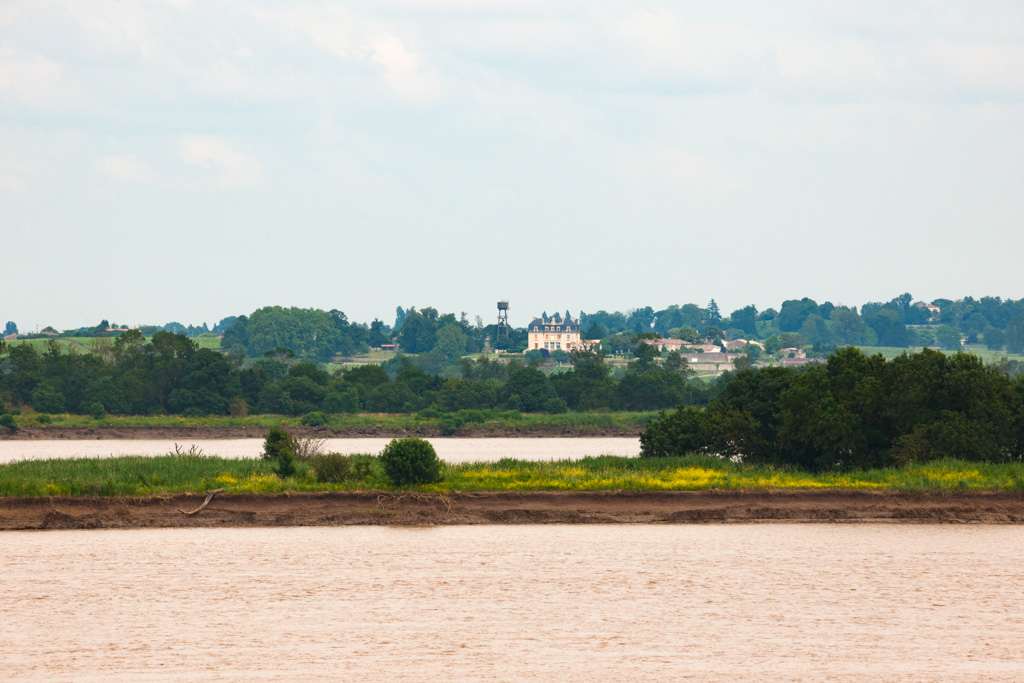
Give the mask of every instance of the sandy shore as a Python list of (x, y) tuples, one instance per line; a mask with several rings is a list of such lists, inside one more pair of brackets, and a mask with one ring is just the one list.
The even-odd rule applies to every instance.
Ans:
[(444, 495), (370, 492), (218, 495), (197, 515), (184, 514), (201, 506), (206, 494), (183, 494), (150, 498), (0, 498), (0, 530), (180, 527), (258, 527), (287, 526), (514, 524), (611, 523), (755, 523), (790, 522), (881, 523), (1024, 523), (1024, 495), (1017, 493), (908, 494), (855, 491), (703, 491), (695, 492), (491, 492)]
[[(15, 431), (0, 429), (0, 440), (79, 440), (100, 439), (121, 440), (188, 439), (238, 439), (263, 438), (270, 427), (196, 426), (68, 427), (55, 425), (46, 427), (22, 427)], [(603, 427), (507, 428), (502, 427), (461, 429), (452, 434), (444, 434), (440, 428), (426, 427), (409, 430), (370, 426), (339, 430), (300, 426), (289, 426), (286, 430), (299, 437), (334, 438), (357, 437), (375, 437), (398, 438), (409, 436), (430, 437), (444, 436), (473, 438), (490, 437), (556, 438), (589, 437), (638, 437), (644, 427), (609, 428)]]

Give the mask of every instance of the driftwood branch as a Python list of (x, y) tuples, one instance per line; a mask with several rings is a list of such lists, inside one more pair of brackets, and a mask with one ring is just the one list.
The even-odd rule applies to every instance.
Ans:
[(191, 512), (179, 509), (183, 514), (190, 515), (194, 515), (206, 508), (213, 498), (217, 494), (223, 491), (223, 487), (219, 489), (211, 490), (208, 491), (208, 494), (204, 502), (196, 509)]

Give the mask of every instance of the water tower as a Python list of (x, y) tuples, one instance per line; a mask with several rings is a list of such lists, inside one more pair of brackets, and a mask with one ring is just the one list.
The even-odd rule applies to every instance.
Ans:
[(506, 300), (497, 302), (498, 314), (498, 321), (496, 333), (495, 346), (498, 348), (503, 348), (505, 347), (500, 343), (503, 339), (506, 346), (509, 338), (508, 312), (510, 303)]

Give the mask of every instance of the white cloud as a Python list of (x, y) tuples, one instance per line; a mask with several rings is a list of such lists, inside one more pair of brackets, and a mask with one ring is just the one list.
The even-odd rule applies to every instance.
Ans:
[(0, 92), (11, 101), (32, 105), (52, 106), (69, 102), (78, 89), (66, 82), (64, 78), (64, 67), (59, 63), (40, 55), (19, 56), (12, 47), (0, 48)]
[(179, 151), (182, 159), (188, 164), (196, 166), (206, 172), (205, 179), (221, 187), (237, 188), (255, 185), (262, 178), (262, 166), (257, 158), (238, 151), (225, 141), (214, 136), (184, 136), (179, 142)]
[(158, 175), (146, 164), (131, 154), (102, 157), (95, 162), (96, 169), (107, 178), (120, 182), (131, 183), (148, 183), (158, 179)]
[(370, 20), (352, 13), (340, 7), (299, 7), (278, 11), (253, 11), (253, 17), (276, 24), (289, 30), (307, 35), (318, 45), (340, 59), (375, 64), (381, 70), (385, 81), (392, 90), (404, 98), (415, 100), (430, 99), (439, 93), (439, 80), (434, 70), (424, 66), (422, 57), (390, 27), (382, 22)]

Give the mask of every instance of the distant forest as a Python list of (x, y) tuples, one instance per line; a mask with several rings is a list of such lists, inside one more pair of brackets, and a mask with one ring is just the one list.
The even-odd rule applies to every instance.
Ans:
[[(824, 359), (843, 346), (936, 347), (957, 351), (964, 341), (1015, 354), (1024, 353), (1024, 302), (989, 297), (917, 302), (907, 293), (884, 303), (866, 303), (858, 310), (807, 299), (784, 301), (779, 310), (748, 306), (723, 316), (713, 300), (703, 307), (693, 304), (615, 312), (580, 313), (584, 339), (601, 340), (592, 352), (569, 354), (563, 351), (474, 356), (492, 344), (513, 353), (526, 349), (526, 329), (512, 329), (507, 342), (496, 343), (496, 326), (430, 308), (397, 308), (394, 325), (351, 323), (340, 310), (269, 307), (222, 321), (212, 328), (172, 324), (128, 330), (103, 320), (97, 327), (19, 336), (49, 340), (37, 343), (0, 343), (0, 406), (28, 406), (41, 413), (226, 415), (370, 412), (405, 413), (433, 409), (447, 412), (490, 409), (556, 413), (571, 410), (656, 410), (703, 405), (714, 399), (735, 373), (711, 382), (696, 377), (679, 353), (662, 354), (643, 338), (662, 337), (716, 343), (734, 339), (761, 340), (762, 346), (746, 345), (738, 369), (764, 364), (783, 349), (797, 347)], [(400, 352), (362, 358), (359, 364), (328, 365), (396, 343)], [(77, 353), (60, 342), (61, 337), (93, 337), (88, 353)], [(200, 347), (197, 340), (221, 335), (219, 350)], [(1000, 372), (1018, 375), (1020, 362), (1008, 361)], [(7, 323), (7, 335), (17, 334), (14, 323)]]
[[(944, 299), (922, 302), (905, 293), (887, 302), (867, 302), (859, 308), (839, 306), (807, 298), (784, 301), (779, 308), (760, 311), (752, 304), (723, 315), (713, 298), (705, 307), (690, 303), (656, 310), (649, 306), (614, 312), (579, 313), (583, 338), (600, 341), (606, 354), (630, 353), (636, 334), (646, 333), (693, 342), (743, 339), (764, 341), (767, 347), (795, 347), (825, 353), (842, 346), (929, 347), (956, 350), (966, 344), (983, 344), (990, 350), (1024, 354), (1024, 300), (1004, 300), (999, 297)], [(370, 324), (350, 322), (344, 311), (277, 307), (264, 307), (250, 314), (224, 318), (214, 326), (174, 323), (137, 328), (147, 339), (160, 330), (189, 337), (220, 336), (223, 351), (252, 358), (286, 348), (299, 359), (325, 363), (393, 343), (404, 353), (422, 356), (416, 363), (429, 372), (439, 372), (447, 361), (483, 350), (488, 343), (512, 352), (526, 350), (526, 328), (511, 328), (508, 340), (496, 340), (496, 325), (484, 323), (478, 315), (471, 322), (466, 314), (442, 313), (433, 308), (398, 307), (393, 325), (376, 319)], [(117, 337), (124, 329), (105, 320), (96, 326), (58, 332), (52, 328), (20, 337)], [(17, 325), (8, 321), (4, 335), (17, 334)]]

